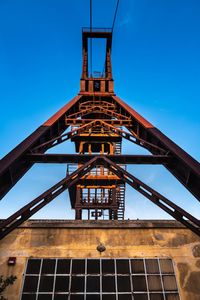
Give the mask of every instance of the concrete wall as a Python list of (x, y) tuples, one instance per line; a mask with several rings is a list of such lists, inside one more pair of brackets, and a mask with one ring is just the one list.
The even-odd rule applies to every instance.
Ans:
[[(26, 222), (21, 228), (15, 230), (0, 242), (0, 274), (7, 276), (12, 274), (17, 276), (17, 279), (13, 286), (10, 286), (5, 294), (9, 300), (15, 300), (20, 299), (20, 295), (22, 283), (22, 277), (25, 267), (26, 260), (30, 257), (47, 258), (57, 257), (70, 258), (93, 258), (106, 257), (141, 258), (168, 257), (173, 259), (181, 298), (183, 300), (200, 300), (200, 238), (189, 230), (185, 228), (175, 221), (80, 221), (34, 221)], [(16, 266), (7, 266), (8, 257), (17, 257)], [(96, 248), (100, 243), (104, 244), (106, 248), (105, 252), (99, 253)]]

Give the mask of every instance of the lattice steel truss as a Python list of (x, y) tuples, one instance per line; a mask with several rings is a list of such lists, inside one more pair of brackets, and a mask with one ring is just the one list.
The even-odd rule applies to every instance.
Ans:
[[(196, 198), (200, 201), (200, 164), (172, 141), (114, 94), (114, 88), (112, 76), (111, 57), (112, 33), (110, 29), (92, 31), (84, 29), (82, 33), (83, 43), (83, 69), (79, 94), (56, 113), (0, 161), (0, 199), (6, 194), (35, 163), (69, 163), (67, 174), (65, 178), (1, 223), (0, 239), (2, 238), (26, 220), (65, 190), (69, 189), (71, 204), (75, 211), (76, 219), (81, 219), (83, 210), (88, 210), (88, 218), (100, 219), (105, 217), (119, 220), (124, 218), (125, 198), (125, 183), (127, 183), (169, 214), (200, 236), (200, 221), (126, 171), (126, 164), (161, 164), (179, 180)], [(105, 73), (95, 77), (88, 75), (88, 38), (101, 38), (106, 39)], [(121, 144), (123, 138), (148, 150), (150, 155), (121, 155)], [(69, 140), (75, 142), (76, 154), (44, 154), (47, 150)], [(72, 164), (77, 164), (75, 169)]]

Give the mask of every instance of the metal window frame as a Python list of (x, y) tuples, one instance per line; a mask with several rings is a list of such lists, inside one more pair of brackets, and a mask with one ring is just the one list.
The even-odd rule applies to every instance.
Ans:
[[(175, 271), (175, 267), (173, 259), (169, 257), (155, 257), (157, 258), (147, 257), (144, 258), (140, 257), (129, 257), (108, 258), (104, 257), (100, 258), (66, 258), (62, 257), (58, 258), (47, 258), (27, 258), (25, 266), (20, 294), (20, 299), (22, 299), (23, 294), (36, 294), (36, 300), (38, 300), (39, 294), (52, 295), (51, 299), (54, 300), (55, 293), (56, 277), (59, 276), (69, 276), (69, 292), (58, 292), (55, 294), (59, 294), (68, 295), (69, 300), (71, 299), (71, 294), (74, 295), (75, 294), (84, 295), (84, 300), (86, 300), (86, 295), (100, 295), (100, 300), (102, 300), (102, 295), (115, 295), (117, 300), (118, 300), (118, 295), (132, 295), (132, 300), (134, 300), (134, 295), (145, 294), (147, 295), (148, 300), (150, 300), (150, 294), (162, 294), (164, 300), (166, 300), (166, 294), (177, 294), (180, 300), (181, 300), (180, 293)], [(55, 260), (54, 273), (45, 274), (45, 276), (54, 276), (53, 285), (53, 292), (40, 292), (39, 289), (40, 284), (42, 267), (44, 259)], [(84, 292), (71, 293), (71, 282), (72, 276), (84, 276)], [(24, 282), (25, 284), (25, 278), (30, 276), (37, 276), (38, 278), (37, 289), (36, 293), (30, 292), (23, 292)], [(87, 292), (87, 276), (99, 277), (100, 281), (100, 293), (94, 292)], [(118, 292), (118, 287), (117, 276), (130, 276), (130, 281), (131, 291), (123, 292)], [(162, 291), (149, 291), (148, 278), (149, 275), (159, 275), (161, 281)], [(102, 280), (103, 276), (108, 276), (106, 277), (114, 276), (115, 280), (115, 292), (103, 292), (102, 285)], [(147, 289), (146, 291), (134, 291), (133, 288), (132, 276), (145, 276), (145, 280)], [(175, 279), (177, 290), (173, 291), (166, 291), (164, 288), (163, 277), (164, 275), (173, 276)], [(36, 260), (40, 259), (40, 269), (38, 274), (26, 274), (26, 272), (29, 260)], [(70, 260), (70, 268), (69, 273), (57, 273), (57, 267), (59, 259), (66, 259)], [(81, 259), (85, 261), (84, 273), (77, 274), (73, 275), (72, 270), (72, 265), (73, 261)], [(110, 260), (114, 260), (114, 273), (102, 274), (102, 260)], [(95, 274), (87, 273), (88, 260), (99, 260), (100, 264), (99, 273)], [(129, 264), (129, 273), (125, 274), (117, 273), (117, 260), (128, 260)], [(144, 265), (144, 273), (136, 273), (132, 272), (131, 261), (134, 260), (142, 260)], [(164, 259), (169, 259), (172, 263), (173, 273), (163, 273), (161, 269), (160, 261)], [(158, 263), (159, 273), (155, 273), (147, 272), (146, 260), (156, 260)]]

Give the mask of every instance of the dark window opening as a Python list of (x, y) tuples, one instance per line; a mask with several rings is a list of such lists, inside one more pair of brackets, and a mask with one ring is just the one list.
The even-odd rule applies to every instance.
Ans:
[(107, 79), (105, 82), (105, 92), (109, 92), (109, 81)]
[(44, 259), (42, 265), (42, 274), (53, 274), (55, 271), (55, 259)]
[(88, 92), (89, 90), (89, 81), (87, 80), (85, 80), (85, 91)]
[(117, 259), (66, 259), (29, 259), (27, 265), (24, 277), (21, 300), (75, 300), (85, 299), (90, 300), (166, 300), (180, 300), (173, 265), (171, 259)]
[(99, 92), (100, 90), (100, 80), (94, 80), (94, 92)]

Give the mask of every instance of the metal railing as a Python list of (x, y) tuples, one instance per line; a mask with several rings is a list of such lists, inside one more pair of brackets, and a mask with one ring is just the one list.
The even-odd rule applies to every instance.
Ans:
[[(109, 169), (104, 167), (105, 166), (99, 165), (96, 166), (87, 173), (87, 175), (99, 176), (103, 176), (114, 175)], [(70, 163), (68, 164), (67, 165), (67, 175), (69, 175), (71, 174), (78, 169), (78, 164)], [(124, 164), (119, 164), (119, 166), (125, 170), (126, 170), (126, 165)]]

